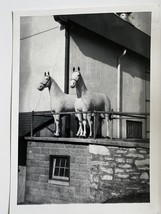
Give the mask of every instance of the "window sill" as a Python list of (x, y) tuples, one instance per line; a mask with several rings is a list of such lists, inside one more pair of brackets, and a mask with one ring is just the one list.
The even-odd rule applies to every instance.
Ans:
[(62, 181), (58, 180), (48, 180), (49, 185), (50, 184), (59, 185), (65, 186), (69, 186), (69, 181), (64, 181), (60, 180)]

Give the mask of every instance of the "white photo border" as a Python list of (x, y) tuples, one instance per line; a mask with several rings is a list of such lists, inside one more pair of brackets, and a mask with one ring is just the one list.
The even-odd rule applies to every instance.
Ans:
[[(71, 213), (78, 212), (91, 213), (97, 213), (101, 212), (102, 214), (107, 213), (135, 213), (140, 214), (149, 213), (159, 213), (159, 188), (160, 190), (159, 181), (160, 174), (159, 151), (160, 148), (159, 141), (161, 137), (160, 131), (161, 119), (161, 85), (160, 56), (160, 49), (158, 48), (160, 43), (160, 26), (159, 5), (137, 5), (121, 6), (114, 6), (95, 8), (58, 9), (54, 10), (34, 11), (19, 11), (13, 13), (13, 58), (12, 91), (12, 104), (11, 127), (11, 184), (10, 207), (10, 213), (12, 214), (43, 213)], [(151, 88), (150, 92), (151, 97), (150, 116), (150, 133), (151, 131), (150, 140), (151, 143), (150, 148), (150, 203), (110, 204), (80, 204), (60, 205), (56, 204), (48, 205), (17, 205), (17, 186), (18, 180), (17, 176), (18, 168), (18, 120), (19, 98), (19, 70), (20, 48), (20, 17), (25, 16), (42, 16), (49, 15), (72, 14), (97, 13), (102, 13), (117, 12), (123, 11), (128, 12), (152, 12), (151, 45)]]

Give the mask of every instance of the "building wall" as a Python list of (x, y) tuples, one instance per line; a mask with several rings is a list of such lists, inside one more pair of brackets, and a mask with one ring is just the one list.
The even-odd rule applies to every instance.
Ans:
[[(34, 140), (28, 142), (26, 178), (25, 203), (34, 203), (32, 204), (44, 203), (99, 203), (108, 202), (108, 200), (140, 193), (149, 194), (149, 149), (136, 146), (131, 142), (131, 147), (112, 145), (114, 146), (91, 145), (63, 143), (45, 141), (34, 142)], [(69, 186), (56, 185), (49, 182), (49, 155), (70, 155), (70, 181)], [(135, 202), (139, 202), (138, 200), (137, 197)]]
[[(26, 180), (26, 185), (25, 202), (28, 203), (72, 203), (85, 203), (89, 202), (89, 167), (88, 169), (89, 163), (89, 154), (87, 146), (67, 144), (52, 143), (34, 142), (29, 142), (28, 145), (27, 159)], [(49, 182), (49, 155), (70, 155), (70, 185), (68, 186), (56, 185)]]
[[(54, 20), (53, 16), (39, 16), (33, 17), (21, 17), (20, 24), (20, 77), (19, 112), (28, 112), (34, 110), (50, 110), (49, 94), (46, 88), (42, 93), (37, 90), (37, 86), (43, 77), (44, 73), (49, 71), (51, 75), (57, 82), (63, 91), (64, 89), (64, 70), (65, 48), (65, 30), (60, 30), (60, 24)], [(41, 93), (41, 99), (39, 98)]]
[[(70, 80), (73, 67), (79, 66), (81, 73), (86, 84), (87, 88), (93, 92), (102, 92), (109, 96), (113, 110), (116, 111), (117, 99), (117, 75), (118, 57), (122, 54), (124, 49), (117, 45), (103, 38), (101, 38), (87, 30), (77, 26), (71, 27), (70, 50), (70, 71), (69, 80)], [(126, 55), (121, 59), (121, 75), (122, 83), (121, 110), (127, 112), (145, 112), (145, 71), (149, 66), (147, 61), (142, 57), (128, 50)], [(122, 129), (123, 137), (126, 137), (126, 131), (125, 122), (124, 120)], [(116, 136), (116, 123), (114, 122), (114, 127), (113, 132), (115, 138)], [(70, 93), (75, 93), (75, 89), (70, 89)], [(103, 127), (103, 134), (105, 137), (105, 127)]]

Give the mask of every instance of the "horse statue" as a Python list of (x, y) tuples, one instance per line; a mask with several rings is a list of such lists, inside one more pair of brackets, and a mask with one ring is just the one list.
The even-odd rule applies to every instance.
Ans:
[[(90, 132), (88, 137), (92, 137), (93, 133), (92, 128), (93, 124), (92, 119), (92, 111), (107, 111), (107, 112), (111, 111), (111, 104), (109, 98), (103, 93), (94, 93), (89, 91), (86, 86), (80, 72), (80, 68), (78, 66), (77, 71), (74, 66), (73, 68), (73, 72), (71, 77), (70, 86), (72, 88), (76, 88), (76, 92), (75, 109), (76, 112), (86, 112), (88, 113), (78, 114), (77, 115), (79, 122), (79, 127), (78, 131), (76, 135), (79, 136), (86, 137), (87, 133), (86, 128), (87, 130), (87, 121), (88, 121)], [(109, 126), (110, 114), (104, 113), (106, 114), (104, 114), (107, 125), (107, 130), (106, 137), (109, 138)], [(82, 124), (83, 122), (83, 126), (82, 128)], [(87, 112), (90, 111), (89, 113)]]
[[(46, 71), (43, 78), (37, 87), (37, 89), (41, 91), (45, 88), (47, 88), (49, 89), (50, 99), (50, 104), (51, 112), (58, 113), (63, 112), (67, 112), (74, 111), (75, 109), (74, 104), (75, 100), (75, 96), (64, 93), (60, 88), (56, 82), (50, 75), (50, 73), (46, 74)], [(60, 114), (53, 114), (54, 119), (56, 126), (56, 128), (54, 136), (58, 137), (59, 135), (60, 137)]]

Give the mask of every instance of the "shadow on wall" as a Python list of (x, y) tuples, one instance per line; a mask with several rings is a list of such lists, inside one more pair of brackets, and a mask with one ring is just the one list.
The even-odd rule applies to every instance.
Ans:
[[(118, 59), (121, 55), (125, 49), (125, 48), (118, 45), (117, 44), (98, 35), (97, 34), (86, 29), (78, 26), (72, 26), (71, 31), (71, 36), (77, 46), (84, 56), (108, 65), (117, 69), (118, 63)], [(150, 62), (140, 55), (137, 54), (127, 49), (127, 53), (123, 59), (122, 57), (122, 70), (127, 73), (131, 75), (131, 77), (135, 78), (136, 77), (143, 79), (145, 79), (145, 69), (149, 63)]]
[[(111, 42), (104, 38), (99, 36), (95, 33), (93, 33), (90, 31), (81, 27), (77, 26), (72, 26), (71, 32), (71, 36), (77, 46), (84, 56), (101, 62), (109, 65), (116, 68), (117, 66), (117, 58), (121, 52), (122, 49), (120, 48), (116, 48), (116, 51), (113, 51), (113, 42)], [(114, 45), (117, 47), (115, 44)]]

